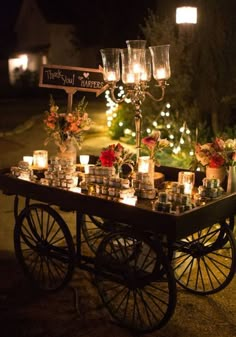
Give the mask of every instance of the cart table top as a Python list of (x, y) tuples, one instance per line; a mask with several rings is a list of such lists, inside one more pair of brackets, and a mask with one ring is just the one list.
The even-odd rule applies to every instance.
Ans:
[(167, 235), (169, 239), (174, 240), (182, 238), (210, 225), (223, 220), (236, 214), (236, 193), (230, 194), (225, 193), (220, 197), (214, 199), (202, 205), (178, 214), (153, 211), (152, 208), (151, 200), (138, 200), (136, 206), (132, 206), (113, 200), (83, 193), (78, 193), (67, 190), (35, 183), (16, 178), (10, 174), (10, 169), (0, 169), (0, 189), (6, 194), (22, 196), (33, 200), (58, 206), (71, 211), (76, 211), (80, 213), (94, 215), (113, 220), (117, 222), (128, 224), (138, 230), (151, 232), (157, 234)]

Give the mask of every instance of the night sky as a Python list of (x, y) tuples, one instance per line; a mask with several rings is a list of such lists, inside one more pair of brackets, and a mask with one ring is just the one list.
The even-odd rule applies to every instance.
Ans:
[[(85, 45), (88, 44), (94, 44), (99, 38), (104, 41), (107, 45), (113, 43), (115, 38), (117, 44), (126, 39), (134, 39), (139, 38), (140, 29), (139, 28), (140, 24), (144, 24), (144, 19), (147, 15), (149, 8), (154, 10), (158, 1), (154, 0), (136, 1), (138, 0), (120, 0), (116, 2), (109, 0), (95, 0), (91, 1), (85, 0), (68, 0), (63, 3), (57, 0), (38, 0), (48, 6), (51, 13), (58, 13), (59, 7), (64, 6), (64, 12), (70, 13), (78, 25), (79, 30), (82, 32), (82, 39)], [(9, 0), (4, 3), (0, 12), (0, 46), (7, 45), (7, 41), (13, 39), (12, 33), (14, 29), (14, 25), (22, 0)]]

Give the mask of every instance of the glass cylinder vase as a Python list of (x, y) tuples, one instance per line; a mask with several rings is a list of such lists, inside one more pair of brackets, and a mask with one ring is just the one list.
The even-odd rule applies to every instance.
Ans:
[(66, 140), (59, 148), (57, 153), (57, 157), (62, 160), (64, 160), (69, 162), (72, 164), (76, 164), (77, 160), (77, 148), (73, 141), (70, 139), (71, 140)]
[(155, 163), (153, 159), (152, 159), (148, 156), (140, 156), (138, 162), (138, 172), (146, 174), (148, 174), (149, 182), (152, 186), (153, 188), (154, 186), (154, 181)]
[(236, 166), (230, 166), (228, 171), (227, 186), (227, 193), (232, 193), (236, 192)]

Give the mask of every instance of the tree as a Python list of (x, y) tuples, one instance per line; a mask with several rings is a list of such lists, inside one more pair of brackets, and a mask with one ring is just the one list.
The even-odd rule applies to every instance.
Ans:
[(171, 45), (170, 52), (172, 75), (169, 81), (170, 85), (166, 93), (166, 98), (170, 99), (172, 105), (187, 122), (189, 126), (198, 125), (205, 125), (209, 127), (212, 136), (221, 133), (230, 123), (230, 104), (235, 97), (236, 85), (235, 59), (236, 43), (235, 23), (233, 15), (236, 9), (236, 2), (233, 0), (221, 0), (217, 1), (211, 0), (200, 0), (198, 8), (199, 16), (199, 20), (198, 24), (190, 30), (190, 26), (181, 27), (177, 27), (172, 17), (168, 20), (167, 16), (161, 17), (156, 13), (150, 11), (148, 16), (142, 29), (146, 39), (152, 45), (169, 43)]

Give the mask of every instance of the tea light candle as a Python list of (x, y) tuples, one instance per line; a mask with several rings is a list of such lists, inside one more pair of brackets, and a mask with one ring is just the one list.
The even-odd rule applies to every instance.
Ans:
[(70, 191), (77, 193), (81, 193), (82, 190), (81, 187), (72, 187), (71, 186)]
[(87, 165), (89, 162), (89, 155), (80, 155), (79, 159), (80, 157), (80, 163), (83, 165)]
[(80, 161), (81, 165), (84, 167), (84, 171), (87, 175), (89, 172), (89, 163), (88, 165), (89, 161), (89, 155), (80, 155)]
[(32, 167), (33, 161), (33, 156), (23, 156), (23, 161), (28, 163), (30, 167), (31, 165)]
[(33, 158), (34, 168), (37, 169), (46, 169), (48, 165), (48, 151), (44, 150), (35, 150), (33, 153)]
[(121, 202), (128, 205), (135, 206), (137, 202), (137, 196), (132, 196), (134, 197), (129, 196), (125, 196), (122, 200), (121, 198)]

